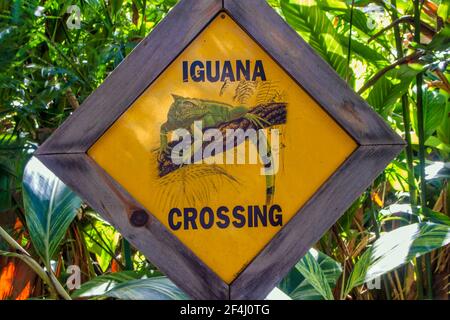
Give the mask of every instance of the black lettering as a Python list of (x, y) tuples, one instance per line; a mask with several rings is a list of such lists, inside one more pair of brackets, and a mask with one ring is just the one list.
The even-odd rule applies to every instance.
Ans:
[(200, 61), (195, 61), (191, 64), (190, 71), (191, 77), (194, 82), (204, 82), (205, 80), (205, 75), (204, 64)]
[(214, 83), (219, 81), (224, 82), (228, 80), (232, 82), (245, 80), (248, 81), (258, 81), (256, 80), (266, 81), (266, 74), (262, 60), (256, 60), (253, 67), (252, 64), (254, 63), (250, 60), (236, 60), (232, 62), (228, 60), (221, 62), (220, 60), (212, 61), (209, 60), (205, 61), (196, 60), (191, 63), (188, 61), (182, 61), (182, 70), (183, 82), (189, 82), (191, 78), (195, 82), (204, 82), (206, 81)]
[(189, 230), (189, 224), (191, 224), (193, 230), (197, 229), (196, 218), (197, 220), (197, 212), (195, 208), (185, 208), (184, 211), (184, 228), (185, 230)]
[[(210, 229), (214, 223), (214, 214), (213, 210), (209, 207), (204, 207), (201, 211), (200, 213), (199, 220), (202, 227), (202, 228), (206, 229)], [(206, 215), (209, 215), (208, 222), (206, 222)]]
[(241, 75), (243, 76), (245, 80), (249, 81), (250, 79), (250, 60), (246, 60), (245, 63), (245, 67), (241, 60), (237, 60), (236, 63), (236, 71), (237, 81), (240, 81), (241, 79)]
[(267, 207), (265, 204), (263, 207), (263, 212), (261, 212), (261, 208), (258, 206), (254, 206), (254, 226), (257, 227), (258, 227), (259, 223), (257, 222), (261, 221), (261, 225), (265, 227), (267, 226)]
[(181, 210), (177, 208), (174, 208), (170, 210), (168, 217), (168, 221), (169, 225), (172, 230), (176, 231), (180, 229), (182, 225), (181, 221), (174, 222), (174, 217), (175, 215), (179, 217), (183, 216), (182, 215)]
[(233, 71), (232, 66), (230, 61), (225, 61), (223, 67), (222, 73), (221, 82), (226, 82), (224, 81), (228, 78), (231, 82), (233, 82), (235, 81), (235, 77)]
[(223, 229), (228, 227), (230, 223), (230, 218), (227, 216), (229, 215), (223, 214), (229, 212), (229, 210), (227, 207), (223, 206), (222, 206), (217, 209), (217, 217), (220, 221), (219, 220), (216, 224), (218, 227)]
[[(282, 210), (280, 206), (278, 205), (272, 205), (269, 211), (269, 221), (272, 226), (281, 226), (283, 225), (282, 218)], [(275, 210), (278, 214), (274, 214)]]
[(253, 227), (253, 206), (248, 206), (248, 227)]
[(215, 62), (215, 74), (213, 77), (212, 72), (212, 63), (211, 61), (207, 61), (206, 63), (207, 77), (208, 81), (211, 82), (216, 82), (219, 80), (220, 76), (220, 62), (218, 61)]
[(187, 82), (189, 81), (188, 68), (188, 61), (183, 61), (182, 67), (183, 71), (183, 82)]
[(233, 217), (241, 222), (233, 221), (233, 225), (237, 228), (241, 228), (245, 225), (246, 219), (245, 221), (245, 216), (240, 213), (245, 210), (245, 208), (241, 206), (236, 206), (233, 210)]
[(266, 81), (266, 77), (263, 64), (261, 60), (257, 60), (255, 64), (255, 66), (252, 81), (256, 81), (258, 77), (259, 79), (260, 77), (261, 81)]

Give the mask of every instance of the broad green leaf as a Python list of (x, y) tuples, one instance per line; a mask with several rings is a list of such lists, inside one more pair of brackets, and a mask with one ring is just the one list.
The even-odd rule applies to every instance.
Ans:
[(14, 177), (14, 173), (11, 167), (13, 162), (8, 158), (0, 155), (0, 213), (7, 210), (11, 209), (12, 205), (12, 181)]
[(347, 70), (347, 61), (345, 52), (339, 40), (339, 36), (336, 31), (332, 23), (326, 15), (325, 11), (318, 7), (316, 1), (286, 0), (281, 0), (280, 3), (283, 15), (287, 21), (322, 57), (325, 60), (343, 77), (345, 78)]
[(266, 300), (293, 300), (287, 294), (282, 291), (277, 287), (275, 287), (268, 295), (265, 299)]
[[(421, 206), (417, 206), (417, 210), (422, 212), (422, 213), (426, 218), (429, 222), (440, 224), (450, 225), (450, 217), (442, 213), (434, 211), (428, 208), (422, 208)], [(379, 211), (385, 217), (389, 216), (402, 214), (407, 215), (413, 215), (413, 209), (410, 204), (393, 204)]]
[(432, 135), (444, 120), (448, 120), (445, 116), (449, 117), (445, 113), (448, 101), (447, 97), (439, 92), (439, 90), (428, 90), (424, 96), (423, 103), (425, 111), (424, 118), (425, 136), (425, 140)]
[(68, 227), (76, 215), (76, 210), (81, 206), (81, 200), (36, 158), (33, 157), (28, 163), (25, 168), (23, 179), (23, 194), (25, 213), (28, 228), (32, 242), (36, 251), (48, 267), (50, 260), (57, 250), (59, 245), (65, 234)]
[(88, 250), (96, 255), (97, 261), (102, 271), (106, 272), (115, 254), (116, 249), (119, 241), (120, 236), (118, 232), (110, 225), (100, 220), (96, 220), (91, 224), (87, 225), (84, 230), (85, 234), (85, 239)]
[(450, 27), (447, 25), (438, 33), (434, 36), (432, 40), (427, 46), (427, 50), (444, 51), (448, 51), (448, 50), (450, 43)]
[(415, 258), (442, 247), (450, 243), (450, 226), (442, 224), (430, 223), (417, 223), (399, 228), (384, 234), (374, 242), (373, 246), (366, 250), (355, 265), (346, 285), (345, 296), (355, 287), (370, 281), (411, 261)]
[[(450, 104), (447, 100), (445, 113), (443, 119), (440, 125), (437, 129), (437, 136), (431, 136), (426, 143), (427, 145), (431, 145), (436, 147), (437, 149), (441, 150), (441, 154), (444, 160), (449, 160), (450, 150)], [(436, 137), (436, 141), (430, 143), (429, 140)]]
[(14, 191), (19, 190), (22, 180), (22, 175), (23, 169), (30, 156), (28, 150), (31, 147), (27, 145), (25, 140), (17, 137), (17, 135), (9, 134), (0, 134), (0, 213), (14, 208), (15, 204), (12, 200)]
[(398, 161), (394, 160), (388, 166), (385, 170), (386, 177), (393, 188), (397, 191), (409, 191), (408, 176), (408, 171), (405, 163)]
[(105, 293), (105, 296), (123, 300), (189, 300), (188, 296), (186, 295), (166, 277), (156, 277), (154, 278), (134, 280), (117, 285), (111, 290)]
[(324, 299), (328, 300), (332, 300), (333, 298), (332, 292), (324, 273), (313, 255), (309, 251), (305, 256), (296, 266), (299, 271), (311, 285)]
[(396, 214), (404, 214), (411, 215), (413, 212), (412, 208), (410, 204), (393, 204), (391, 205), (390, 205), (381, 210), (380, 209), (380, 214), (384, 216), (388, 216)]
[(280, 1), (278, 0), (267, 0), (267, 3), (272, 7), (276, 9), (280, 7)]
[(167, 278), (162, 276), (147, 278), (142, 278), (136, 279), (137, 274), (133, 275), (131, 271), (127, 273), (122, 272), (117, 274), (113, 274), (96, 278), (87, 283), (83, 284), (84, 285), (71, 296), (75, 298), (79, 297), (114, 298), (124, 300), (185, 300), (189, 299), (184, 293)]
[(437, 212), (432, 210), (428, 208), (424, 208), (424, 212), (423, 213), (427, 220), (434, 223), (443, 224), (450, 226), (450, 217), (440, 212)]
[(121, 272), (113, 273), (101, 275), (94, 278), (89, 281), (82, 284), (81, 287), (72, 293), (72, 298), (84, 298), (100, 296), (104, 295), (108, 291), (112, 289), (117, 285), (129, 281), (134, 280), (141, 279), (145, 277), (157, 276), (161, 276), (160, 272), (149, 273), (145, 273), (133, 271), (123, 271)]
[(375, 83), (367, 98), (367, 102), (375, 108), (380, 113), (384, 116), (388, 116), (390, 107), (403, 95), (407, 92), (409, 87), (415, 78), (419, 70), (411, 68), (408, 66), (404, 65), (388, 72)]
[(113, 1), (109, 1), (108, 3), (111, 9), (111, 12), (112, 16), (116, 16), (119, 12), (122, 6), (124, 1), (122, 0), (111, 0)]
[(349, 24), (351, 19), (354, 27), (358, 28), (358, 29), (366, 34), (371, 34), (372, 31), (369, 27), (368, 18), (364, 12), (355, 7), (353, 11), (353, 18), (351, 18), (351, 2), (348, 4), (341, 0), (318, 0), (317, 3), (318, 7), (325, 12), (332, 12), (336, 16), (337, 16), (345, 21)]
[[(359, 41), (355, 39), (352, 39), (351, 48), (352, 54), (358, 56), (362, 60), (372, 64), (378, 67), (382, 67), (387, 65), (388, 61), (385, 56), (378, 52), (377, 50), (373, 49), (366, 44)], [(348, 48), (348, 36), (339, 35), (339, 41), (343, 47)]]
[(450, 0), (442, 0), (441, 3), (438, 8), (438, 16), (443, 19), (443, 20), (445, 23), (448, 19), (449, 18)]
[(426, 177), (425, 175), (426, 180), (446, 179), (450, 178), (450, 163), (445, 163), (440, 161), (436, 161), (431, 164), (427, 166), (426, 165), (425, 171)]
[(442, 141), (438, 138), (434, 136), (431, 136), (426, 140), (425, 145), (431, 147), (444, 151), (446, 153), (450, 153), (450, 145), (447, 144)]
[[(293, 299), (298, 300), (319, 300), (324, 299), (324, 295), (332, 300), (333, 298), (327, 288), (333, 288), (342, 271), (340, 264), (328, 256), (321, 252), (314, 249), (310, 249), (309, 253), (300, 261), (280, 283), (279, 288)], [(310, 273), (308, 267), (309, 266), (313, 269), (312, 273), (317, 272), (317, 276)], [(322, 275), (325, 276), (327, 284), (321, 283), (323, 280)], [(310, 258), (315, 259), (316, 263), (312, 262)], [(325, 289), (320, 288), (322, 284)], [(315, 286), (310, 282), (314, 282)]]
[[(428, 90), (424, 92), (423, 100), (424, 118), (425, 141), (433, 134), (443, 121), (445, 115), (447, 99), (443, 94), (440, 94), (438, 90)], [(418, 133), (417, 124), (417, 115), (418, 114), (414, 113), (413, 123), (415, 132)]]

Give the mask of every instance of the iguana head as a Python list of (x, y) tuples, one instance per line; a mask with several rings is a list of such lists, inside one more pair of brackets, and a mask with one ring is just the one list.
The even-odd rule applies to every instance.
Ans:
[(207, 105), (203, 101), (199, 99), (195, 99), (187, 98), (176, 95), (172, 95), (174, 100), (173, 104), (170, 108), (168, 116), (170, 121), (181, 122), (185, 120), (199, 118), (203, 116), (207, 109)]

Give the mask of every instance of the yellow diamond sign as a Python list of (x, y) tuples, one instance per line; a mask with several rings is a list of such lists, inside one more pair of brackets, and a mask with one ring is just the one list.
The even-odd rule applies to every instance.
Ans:
[[(279, 65), (226, 14), (221, 14), (203, 31), (90, 149), (88, 154), (110, 175), (227, 283), (231, 283), (239, 273), (262, 249), (356, 148), (356, 143)], [(286, 122), (275, 126), (279, 131), (279, 170), (273, 175), (274, 187), (272, 204), (266, 204), (267, 176), (261, 174), (261, 161), (255, 164), (228, 164), (225, 158), (212, 164), (196, 163), (181, 166), (161, 177), (160, 171), (161, 134), (166, 134), (163, 126), (173, 120), (172, 131), (182, 125), (190, 130), (196, 119), (201, 120), (212, 115), (217, 118), (213, 125), (218, 127), (232, 120), (246, 121), (241, 113), (233, 118), (232, 109), (242, 106), (248, 110), (270, 104), (279, 107), (286, 105)], [(250, 154), (254, 146), (247, 142), (244, 151)], [(232, 110), (219, 116), (224, 107)], [(211, 212), (204, 213), (203, 208), (212, 208)], [(173, 208), (177, 208), (176, 214), (169, 214)], [(179, 118), (171, 118), (172, 113)]]
[(232, 0), (182, 0), (169, 15), (124, 61), (36, 153), (39, 158), (109, 221), (172, 280), (194, 298), (220, 299), (263, 298), (334, 222), (351, 203), (402, 148), (403, 143), (383, 122), (329, 67), (318, 55), (289, 28), (263, 0), (242, 1)]

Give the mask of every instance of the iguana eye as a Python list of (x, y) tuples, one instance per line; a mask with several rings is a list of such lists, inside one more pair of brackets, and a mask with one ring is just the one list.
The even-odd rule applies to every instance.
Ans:
[(187, 101), (186, 100), (183, 104), (184, 107), (187, 108), (194, 108), (196, 105), (194, 103)]

